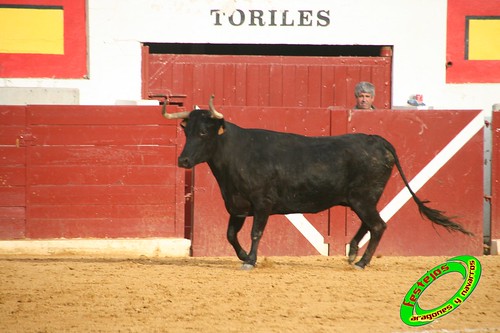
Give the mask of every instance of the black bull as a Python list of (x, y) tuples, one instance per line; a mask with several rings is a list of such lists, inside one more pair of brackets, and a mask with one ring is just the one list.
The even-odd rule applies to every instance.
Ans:
[[(178, 160), (179, 167), (191, 168), (200, 163), (207, 162), (219, 185), (227, 210), (230, 214), (227, 236), (239, 259), (243, 261), (243, 269), (253, 268), (257, 261), (258, 246), (269, 217), (274, 214), (315, 213), (337, 205), (350, 207), (361, 220), (361, 226), (351, 241), (348, 259), (349, 263), (355, 262), (358, 250), (358, 243), (369, 230), (371, 238), (364, 254), (355, 267), (363, 269), (370, 261), (386, 228), (386, 224), (381, 218), (376, 207), (395, 165), (418, 207), (421, 214), (431, 221), (448, 229), (472, 234), (437, 210), (428, 207), (412, 191), (404, 174), (393, 146), (383, 138), (377, 135), (353, 134), (329, 137), (308, 137), (259, 129), (244, 129), (224, 120), (223, 115), (215, 111), (211, 98), (209, 110), (197, 110), (175, 114), (162, 113), (168, 118), (184, 118), (182, 124), (186, 137), (186, 144)], [(247, 216), (254, 216), (251, 234), (251, 248), (249, 254), (242, 248), (237, 237)]]

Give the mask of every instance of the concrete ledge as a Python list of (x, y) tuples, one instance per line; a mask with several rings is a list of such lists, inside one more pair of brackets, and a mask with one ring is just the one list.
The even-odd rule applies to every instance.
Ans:
[(157, 257), (186, 257), (190, 255), (191, 240), (180, 238), (151, 238), (149, 239), (62, 239), (40, 240), (22, 240), (0, 241), (0, 255), (62, 255), (66, 254), (81, 255), (122, 256), (129, 256), (136, 257), (140, 256)]
[(79, 105), (79, 89), (69, 88), (49, 88), (31, 87), (27, 88), (21, 87), (0, 87), (0, 100), (2, 101), (2, 105), (27, 105), (31, 104), (72, 105)]
[(156, 106), (160, 105), (158, 100), (116, 100), (115, 103), (117, 105), (129, 105), (148, 106)]
[(492, 240), (491, 243), (490, 254), (493, 255), (500, 255), (500, 239), (495, 239), (497, 240)]

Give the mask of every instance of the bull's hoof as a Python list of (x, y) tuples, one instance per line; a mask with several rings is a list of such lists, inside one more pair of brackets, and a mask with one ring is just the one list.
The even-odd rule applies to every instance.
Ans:
[(256, 267), (255, 266), (251, 264), (247, 264), (245, 263), (241, 266), (241, 270), (248, 271), (252, 270)]
[(356, 257), (355, 253), (354, 255), (349, 255), (348, 259), (348, 263), (351, 264), (353, 264), (354, 260), (355, 262)]
[(363, 263), (363, 262), (359, 262), (353, 265), (353, 267), (357, 270), (364, 270), (364, 269), (366, 265), (366, 264)]

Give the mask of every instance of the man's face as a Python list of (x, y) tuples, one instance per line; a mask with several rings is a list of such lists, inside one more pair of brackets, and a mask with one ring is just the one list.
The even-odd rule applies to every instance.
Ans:
[(361, 92), (356, 98), (357, 108), (360, 109), (371, 109), (374, 99), (374, 97), (369, 93)]

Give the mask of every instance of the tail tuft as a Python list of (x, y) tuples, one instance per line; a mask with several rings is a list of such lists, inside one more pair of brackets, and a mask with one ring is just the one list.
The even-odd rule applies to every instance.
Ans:
[(469, 236), (474, 236), (473, 233), (465, 229), (459, 224), (452, 221), (453, 217), (448, 217), (444, 215), (444, 212), (426, 206), (425, 203), (428, 203), (428, 201), (424, 201), (416, 200), (420, 213), (426, 217), (431, 221), (444, 227), (449, 231), (458, 231)]

